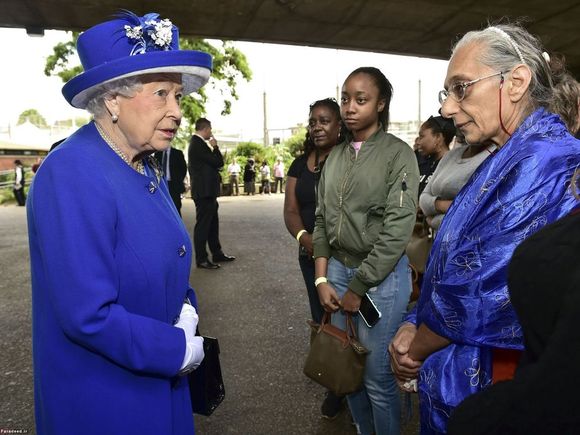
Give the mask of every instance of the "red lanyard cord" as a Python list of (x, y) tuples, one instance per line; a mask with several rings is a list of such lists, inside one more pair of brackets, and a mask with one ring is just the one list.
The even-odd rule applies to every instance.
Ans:
[(504, 81), (504, 77), (503, 72), (500, 77), (499, 96), (499, 117), (500, 125), (503, 131), (510, 137), (511, 137), (512, 133), (509, 132), (505, 127), (502, 120), (502, 98), (501, 91), (503, 87)]

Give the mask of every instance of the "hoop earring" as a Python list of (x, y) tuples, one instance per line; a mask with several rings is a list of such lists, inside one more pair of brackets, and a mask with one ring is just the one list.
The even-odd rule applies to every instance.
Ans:
[(111, 117), (112, 122), (115, 123), (118, 121), (118, 115), (114, 114), (112, 114)]

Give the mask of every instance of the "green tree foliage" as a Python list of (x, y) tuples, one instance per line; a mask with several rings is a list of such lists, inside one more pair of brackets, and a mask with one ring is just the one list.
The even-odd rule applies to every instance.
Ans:
[(235, 149), (236, 150), (232, 153), (232, 157), (245, 157), (246, 159), (250, 158), (255, 158), (256, 156), (260, 156), (264, 154), (264, 149), (263, 145), (257, 143), (251, 142), (240, 143)]
[[(195, 50), (205, 52), (211, 55), (213, 60), (213, 70), (208, 85), (215, 89), (219, 89), (220, 94), (223, 99), (223, 108), (221, 114), (224, 116), (230, 113), (232, 100), (237, 100), (239, 97), (236, 90), (237, 83), (241, 78), (249, 82), (252, 77), (252, 72), (244, 54), (232, 45), (231, 41), (222, 41), (220, 46), (216, 46), (200, 38), (180, 38), (180, 46), (182, 49)], [(184, 116), (189, 120), (194, 120), (205, 114), (205, 104), (207, 101), (206, 88), (201, 88), (198, 92), (198, 98), (194, 98), (190, 97), (187, 102), (183, 105)]]
[(232, 46), (231, 41), (221, 41), (221, 46), (216, 46), (200, 38), (180, 38), (180, 48), (207, 52), (212, 56), (213, 64), (213, 70), (208, 84), (196, 93), (183, 98), (181, 106), (185, 122), (183, 122), (173, 143), (177, 148), (186, 149), (190, 138), (194, 131), (194, 121), (204, 115), (207, 98), (206, 90), (208, 86), (218, 90), (223, 100), (222, 117), (230, 113), (232, 101), (239, 98), (236, 89), (237, 82), (241, 79), (250, 81), (252, 77), (252, 72), (245, 56), (241, 51)]
[(248, 159), (253, 158), (256, 162), (261, 159), (265, 152), (263, 145), (253, 142), (242, 142), (234, 149), (228, 153), (224, 153), (224, 166), (221, 171), (222, 180), (227, 183), (229, 180), (227, 169), (228, 165), (236, 158), (237, 163), (241, 166), (243, 174), (243, 169), (246, 164)]
[(285, 141), (284, 144), (288, 151), (291, 156), (295, 157), (301, 154), (303, 150), (303, 146), (306, 136), (306, 128), (302, 128), (295, 134)]
[(284, 144), (266, 148), (270, 153), (268, 158), (271, 165), (275, 163), (278, 158), (281, 158), (284, 163), (286, 170), (294, 159), (296, 157), (290, 153), (288, 147)]
[(67, 128), (80, 127), (90, 122), (90, 119), (86, 117), (77, 117), (73, 119), (70, 119), (58, 120), (54, 122), (54, 126), (56, 127)]
[(80, 32), (70, 32), (71, 40), (59, 43), (53, 47), (53, 53), (47, 57), (44, 72), (46, 76), (59, 76), (63, 82), (66, 82), (83, 71), (82, 65), (69, 66), (70, 58), (76, 54), (76, 43)]
[(21, 125), (27, 121), (38, 127), (46, 127), (47, 123), (44, 117), (35, 109), (27, 109), (20, 114), (18, 120), (17, 125)]
[[(195, 94), (183, 98), (181, 107), (183, 112), (184, 120), (174, 144), (177, 148), (185, 149), (193, 132), (193, 125), (196, 119), (204, 115), (207, 98), (206, 90), (208, 86), (218, 90), (223, 100), (223, 108), (221, 114), (225, 116), (231, 112), (232, 101), (239, 98), (236, 89), (237, 84), (241, 79), (250, 81), (253, 76), (245, 55), (241, 51), (234, 47), (231, 41), (221, 41), (221, 45), (214, 45), (203, 39), (202, 38), (180, 38), (180, 49), (197, 50), (209, 53), (213, 60), (213, 70), (208, 84)], [(70, 32), (71, 40), (59, 43), (53, 48), (53, 53), (47, 57), (44, 73), (48, 76), (58, 76), (65, 82), (83, 71), (82, 66), (70, 66), (71, 58), (76, 55), (76, 42), (80, 33)]]
[(222, 179), (225, 183), (229, 181), (227, 170), (227, 166), (232, 162), (234, 158), (241, 167), (243, 169), (249, 158), (253, 158), (258, 168), (262, 165), (260, 164), (266, 159), (273, 175), (273, 167), (279, 157), (282, 159), (286, 172), (296, 155), (291, 154), (286, 144), (265, 147), (261, 144), (253, 142), (243, 142), (230, 152), (224, 154), (224, 166), (221, 171)]
[(76, 117), (74, 121), (76, 126), (82, 126), (87, 124), (87, 123), (91, 120), (85, 117)]

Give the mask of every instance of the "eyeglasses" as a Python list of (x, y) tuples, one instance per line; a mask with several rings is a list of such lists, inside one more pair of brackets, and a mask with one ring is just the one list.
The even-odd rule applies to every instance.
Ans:
[(441, 90), (438, 95), (439, 103), (443, 104), (450, 95), (455, 101), (460, 102), (465, 98), (466, 94), (466, 89), (480, 81), (499, 75), (500, 75), (503, 82), (503, 74), (506, 73), (501, 71), (496, 73), (466, 82), (453, 84), (449, 90)]

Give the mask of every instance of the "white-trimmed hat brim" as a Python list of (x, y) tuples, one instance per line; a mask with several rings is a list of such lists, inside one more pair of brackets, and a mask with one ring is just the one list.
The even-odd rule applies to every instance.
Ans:
[(80, 74), (67, 82), (62, 89), (65, 99), (74, 107), (85, 109), (89, 100), (93, 97), (95, 89), (100, 85), (120, 79), (144, 74), (163, 73), (182, 73), (183, 94), (187, 95), (196, 91), (208, 81), (211, 73), (212, 62), (210, 54), (188, 50), (152, 52), (126, 57), (102, 64)]

